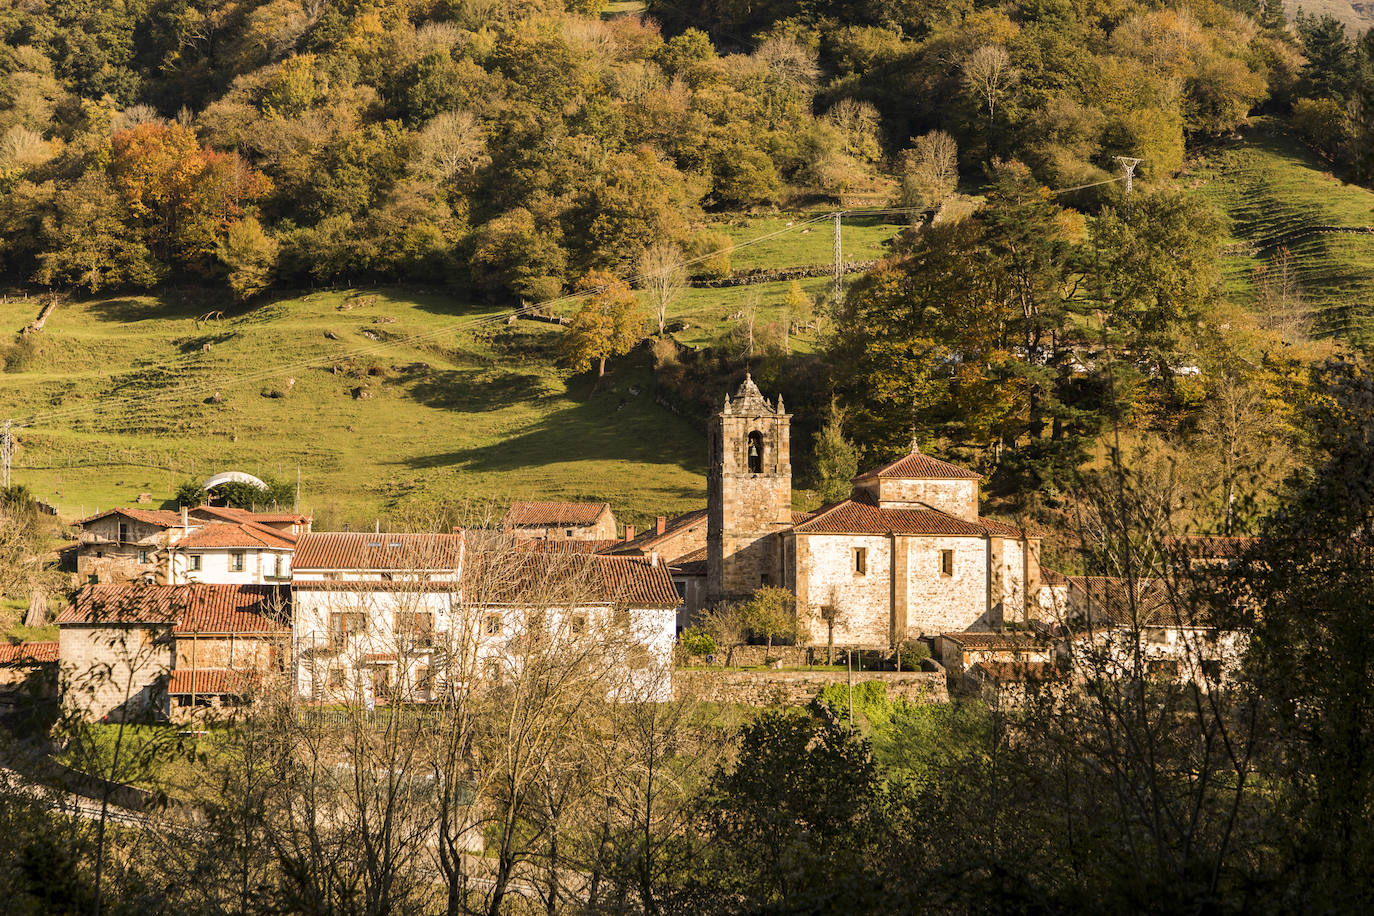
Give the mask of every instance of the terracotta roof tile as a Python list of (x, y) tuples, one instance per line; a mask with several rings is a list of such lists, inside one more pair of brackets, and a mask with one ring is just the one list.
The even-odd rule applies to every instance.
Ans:
[(941, 638), (958, 642), (966, 649), (982, 650), (1047, 648), (1049, 644), (1044, 640), (1031, 634), (1010, 632), (955, 632), (941, 634)]
[(612, 540), (602, 539), (583, 540), (567, 538), (551, 539), (517, 537), (513, 539), (512, 546), (517, 549), (570, 553), (582, 553), (589, 554), (613, 551), (616, 547), (626, 542), (616, 539)]
[(78, 525), (84, 525), (112, 515), (122, 515), (147, 524), (165, 528), (181, 526), (181, 513), (170, 510), (147, 510), (131, 508), (115, 508), (86, 518), (77, 522)]
[(269, 528), (249, 524), (212, 523), (203, 526), (177, 541), (175, 546), (180, 549), (210, 549), (219, 548), (294, 549), (295, 539)]
[(202, 505), (190, 510), (189, 515), (203, 515), (232, 522), (252, 522), (261, 524), (271, 522), (301, 524), (311, 521), (311, 517), (297, 513), (263, 512), (256, 512), (233, 507), (225, 507)]
[(58, 642), (25, 642), (16, 644), (0, 644), (0, 666), (26, 667), (32, 665), (56, 662), (58, 658)]
[(977, 473), (923, 454), (918, 451), (913, 452), (887, 464), (859, 475), (855, 480), (874, 478), (944, 479), (980, 479), (981, 475)]
[(171, 671), (167, 692), (171, 695), (189, 695), (193, 694), (214, 695), (236, 695), (245, 693), (250, 687), (254, 679), (250, 673), (238, 670), (210, 668), (184, 669), (179, 668)]
[(167, 586), (128, 584), (124, 585), (93, 585), (82, 588), (57, 618), (57, 625), (171, 624), (175, 633), (283, 633), (289, 631), (290, 592), (282, 587), (252, 585), (195, 584)]
[(1021, 530), (999, 522), (981, 519), (977, 522), (970, 522), (934, 508), (914, 509), (881, 508), (866, 500), (851, 498), (817, 510), (808, 520), (794, 526), (794, 530), (799, 533), (906, 534), (925, 535), (1022, 537)]
[(335, 532), (305, 534), (298, 539), (293, 564), (294, 570), (456, 570), (461, 566), (464, 534), (389, 534)]
[(513, 503), (503, 519), (505, 526), (513, 527), (587, 526), (594, 524), (603, 511), (609, 509), (608, 503), (534, 501)]

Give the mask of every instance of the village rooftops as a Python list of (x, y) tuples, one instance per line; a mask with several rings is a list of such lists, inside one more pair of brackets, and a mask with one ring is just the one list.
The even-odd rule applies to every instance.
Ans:
[(157, 527), (166, 528), (179, 527), (183, 523), (181, 513), (173, 510), (148, 510), (133, 508), (114, 508), (80, 520), (75, 524), (83, 526), (113, 515), (121, 515), (140, 522)]
[(1048, 640), (1035, 634), (1020, 632), (951, 632), (939, 634), (941, 639), (952, 641), (969, 650), (1016, 650), (1042, 648), (1048, 645)]
[(644, 557), (560, 552), (517, 548), (475, 549), (467, 553), (465, 567), (458, 585), (467, 601), (485, 604), (523, 605), (532, 602), (555, 605), (578, 604), (674, 608), (681, 603), (667, 565)]
[(16, 644), (0, 644), (0, 667), (29, 667), (42, 664), (54, 663), (58, 661), (58, 642), (24, 642)]
[(462, 565), (464, 533), (446, 534), (327, 532), (302, 535), (297, 542), (293, 565), (294, 571), (457, 571)]
[(287, 588), (274, 586), (207, 584), (196, 583), (184, 585), (94, 585), (83, 587), (55, 621), (59, 627), (71, 626), (172, 625), (176, 634), (282, 634), (290, 632), (290, 594)]
[(659, 531), (657, 527), (644, 531), (631, 540), (615, 542), (609, 553), (636, 552), (648, 553), (666, 542), (670, 542), (695, 526), (706, 525), (707, 509), (703, 507), (663, 521), (663, 530)]
[(298, 513), (276, 512), (258, 512), (232, 507), (202, 505), (189, 511), (194, 514), (206, 515), (233, 522), (255, 522), (259, 524), (305, 524), (312, 521), (312, 517)]
[(575, 502), (530, 501), (513, 503), (503, 518), (505, 527), (519, 528), (584, 527), (594, 525), (604, 512), (610, 512), (609, 503)]
[(243, 548), (250, 549), (292, 550), (296, 547), (296, 539), (287, 533), (253, 524), (243, 523), (236, 524), (212, 523), (199, 528), (178, 541), (175, 547), (180, 550), (225, 549)]
[(885, 508), (875, 505), (871, 495), (859, 490), (850, 498), (819, 509), (807, 519), (795, 525), (792, 530), (800, 534), (891, 534), (1026, 538), (1033, 537), (1022, 529), (986, 518), (970, 521), (929, 506), (918, 508)]

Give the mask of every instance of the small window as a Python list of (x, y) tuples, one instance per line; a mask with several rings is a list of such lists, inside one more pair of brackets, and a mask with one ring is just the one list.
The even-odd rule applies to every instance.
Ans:
[(565, 530), (565, 536), (569, 538), (574, 537), (574, 529), (569, 528)]
[(951, 550), (940, 550), (940, 570), (942, 576), (949, 577), (953, 575), (954, 569), (954, 552)]
[(235, 552), (230, 554), (230, 571), (244, 571), (244, 560), (245, 556), (243, 552)]
[(749, 433), (747, 441), (747, 460), (749, 473), (754, 474), (762, 473), (763, 465), (764, 442), (762, 433), (758, 431)]
[(127, 523), (118, 523), (118, 541), (122, 543), (126, 542), (130, 540), (129, 533), (129, 527)]
[(678, 579), (673, 582), (675, 590), (680, 601), (685, 601), (687, 585), (685, 581)]
[(502, 618), (500, 614), (488, 614), (485, 618), (485, 622), (484, 627), (486, 635), (492, 636), (501, 634), (502, 628)]
[(189, 556), (189, 569), (192, 571), (200, 571), (202, 568), (202, 559), (201, 555), (196, 554)]
[(397, 612), (395, 616), (395, 627), (396, 635), (415, 647), (427, 647), (433, 645), (434, 617), (431, 612)]
[(138, 562), (141, 564), (147, 564), (151, 558), (148, 550), (138, 550)]
[(574, 614), (571, 620), (571, 632), (575, 635), (581, 635), (585, 633), (587, 628), (587, 618), (585, 614)]
[(331, 612), (329, 620), (329, 638), (331, 646), (338, 648), (343, 646), (348, 637), (356, 633), (365, 632), (365, 615), (357, 612)]
[(854, 562), (854, 571), (856, 575), (866, 575), (867, 571), (867, 548), (855, 548), (853, 552)]
[(760, 574), (760, 586), (765, 588), (771, 586), (771, 575), (767, 573)]
[(329, 669), (327, 683), (328, 688), (336, 690), (343, 688), (345, 684), (344, 669), (340, 666), (334, 666)]

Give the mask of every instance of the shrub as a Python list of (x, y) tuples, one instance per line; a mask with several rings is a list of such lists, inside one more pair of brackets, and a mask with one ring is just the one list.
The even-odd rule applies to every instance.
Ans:
[(682, 647), (693, 657), (701, 657), (714, 654), (718, 648), (715, 638), (703, 627), (698, 625), (685, 630), (680, 639)]
[(931, 656), (930, 649), (924, 641), (917, 639), (906, 639), (899, 645), (896, 658), (898, 671), (908, 670), (912, 671), (919, 670), (922, 662)]
[(179, 486), (175, 494), (175, 498), (179, 506), (194, 507), (205, 504), (208, 500), (208, 493), (197, 481), (187, 481)]

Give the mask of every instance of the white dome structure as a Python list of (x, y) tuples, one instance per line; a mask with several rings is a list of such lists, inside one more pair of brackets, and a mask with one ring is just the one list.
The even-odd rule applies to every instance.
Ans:
[(223, 484), (233, 482), (248, 484), (265, 491), (268, 487), (263, 481), (252, 475), (243, 472), (233, 471), (227, 471), (211, 476), (202, 485), (203, 489), (210, 491)]

